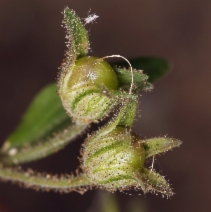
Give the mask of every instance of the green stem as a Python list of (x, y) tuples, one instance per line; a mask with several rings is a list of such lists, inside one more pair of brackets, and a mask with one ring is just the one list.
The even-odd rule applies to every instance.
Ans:
[(47, 191), (51, 190), (57, 192), (62, 192), (67, 193), (72, 191), (76, 191), (80, 193), (82, 193), (86, 191), (86, 187), (90, 186), (91, 185), (89, 181), (86, 177), (85, 175), (80, 175), (75, 177), (71, 176), (67, 176), (61, 177), (60, 178), (46, 174), (37, 174), (32, 171), (25, 172), (17, 171), (13, 169), (9, 168), (4, 168), (0, 167), (0, 180), (3, 181), (10, 181), (19, 185), (22, 185), (26, 187), (26, 188), (30, 188), (38, 190)]
[(45, 141), (41, 142), (34, 146), (27, 148), (18, 149), (14, 149), (14, 151), (18, 151), (14, 154), (12, 154), (2, 155), (0, 159), (1, 163), (8, 166), (21, 164), (39, 159), (46, 157), (58, 151), (68, 144), (75, 138), (85, 130), (87, 126), (87, 124), (77, 124), (75, 125), (71, 125), (71, 126), (50, 138)]

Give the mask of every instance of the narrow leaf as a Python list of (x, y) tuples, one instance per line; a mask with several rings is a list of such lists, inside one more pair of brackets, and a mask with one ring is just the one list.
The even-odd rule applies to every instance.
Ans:
[(20, 148), (24, 146), (29, 146), (44, 138), (51, 135), (53, 131), (54, 132), (65, 127), (71, 123), (70, 118), (66, 114), (61, 103), (60, 99), (56, 93), (56, 87), (53, 83), (47, 86), (36, 95), (23, 117), (21, 122), (15, 130), (6, 140), (1, 151), (3, 153), (8, 153), (11, 149), (16, 148)]
[[(151, 57), (140, 57), (142, 58), (131, 59), (130, 62), (133, 68), (137, 70), (143, 70), (143, 73), (149, 76), (149, 82), (153, 82), (158, 79), (160, 78), (168, 72), (170, 68), (169, 65), (169, 63), (165, 60), (161, 58)], [(120, 63), (115, 63), (115, 65), (128, 68), (128, 64), (125, 62), (118, 62)]]
[(68, 144), (75, 138), (83, 132), (84, 132), (87, 126), (87, 124), (76, 125), (72, 124), (66, 129), (65, 129), (58, 133), (53, 135), (51, 138), (47, 138), (46, 140), (42, 140), (34, 145), (27, 148), (27, 147), (19, 149), (12, 148), (8, 153), (9, 154), (2, 154), (0, 159), (2, 164), (9, 166), (14, 165), (18, 165), (29, 162), (44, 158), (59, 151), (60, 150)]
[(167, 181), (166, 181), (164, 177), (157, 173), (149, 170), (145, 168), (143, 168), (142, 173), (142, 177), (146, 184), (147, 193), (148, 191), (153, 192), (159, 192), (168, 197), (172, 196), (174, 194), (170, 186)]
[(183, 143), (179, 140), (165, 137), (158, 137), (156, 138), (148, 139), (143, 142), (144, 148), (145, 148), (146, 156), (146, 157), (150, 157), (157, 154), (166, 152), (167, 151), (172, 149), (181, 145)]
[(66, 7), (64, 11), (64, 21), (65, 27), (67, 30), (67, 35), (69, 51), (69, 54), (76, 58), (83, 56), (84, 56), (88, 53), (89, 47), (88, 33), (87, 32), (84, 26), (77, 15), (76, 16), (75, 11), (71, 10), (67, 7)]
[[(118, 79), (119, 85), (122, 89), (129, 89), (131, 85), (132, 80), (131, 71), (127, 69), (114, 67), (114, 69), (116, 73)], [(142, 73), (144, 72), (140, 71), (135, 71), (134, 69), (133, 74), (133, 80), (134, 86), (136, 89), (143, 90), (149, 90), (153, 88), (153, 86), (149, 83), (147, 82), (148, 78), (148, 76)]]
[(60, 67), (61, 71), (58, 76), (58, 81), (59, 95), (61, 96), (68, 83), (69, 76), (71, 75), (73, 67), (74, 67), (76, 59), (77, 59), (84, 56), (88, 53), (89, 47), (89, 43), (88, 34), (84, 26), (80, 20), (80, 18), (76, 15), (75, 11), (71, 10), (67, 7), (64, 10), (64, 18), (63, 22), (66, 29), (67, 47), (68, 48), (65, 55), (66, 57)]

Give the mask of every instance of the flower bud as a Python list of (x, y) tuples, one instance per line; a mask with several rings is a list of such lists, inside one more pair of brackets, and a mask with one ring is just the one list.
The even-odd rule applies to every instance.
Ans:
[(133, 186), (139, 187), (142, 185), (139, 181), (138, 177), (142, 170), (144, 164), (145, 158), (145, 152), (143, 146), (139, 140), (135, 136), (131, 136), (131, 132), (126, 128), (121, 126), (117, 126), (116, 128), (108, 132), (106, 128), (103, 129), (102, 132), (88, 139), (84, 147), (83, 158), (83, 166), (84, 170), (92, 183), (99, 186), (103, 187), (109, 190), (113, 191), (117, 189), (124, 189), (129, 188)]
[(115, 93), (118, 89), (118, 80), (116, 75), (114, 71), (110, 65), (105, 61), (99, 58), (93, 57), (82, 57), (75, 62), (75, 64), (68, 69), (63, 81), (62, 85), (60, 85), (60, 89), (59, 93), (63, 103), (64, 107), (69, 115), (75, 119), (84, 122), (92, 122), (97, 120), (101, 118), (110, 111), (115, 103)]

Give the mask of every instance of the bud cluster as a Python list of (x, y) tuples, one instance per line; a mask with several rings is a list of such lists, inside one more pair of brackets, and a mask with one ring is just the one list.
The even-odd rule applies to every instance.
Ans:
[[(173, 193), (167, 181), (161, 176), (151, 170), (144, 168), (145, 163), (145, 159), (173, 148), (180, 145), (182, 142), (168, 138), (159, 138), (143, 140), (133, 133), (131, 129), (135, 117), (138, 101), (138, 96), (141, 91), (148, 90), (153, 87), (147, 82), (148, 76), (140, 72), (135, 72), (128, 61), (131, 69), (112, 68), (104, 59), (110, 57), (99, 58), (86, 56), (88, 49), (88, 37), (80, 21), (77, 17), (74, 21), (66, 21), (65, 23), (68, 33), (68, 37), (73, 38), (68, 42), (72, 44), (67, 54), (67, 60), (62, 66), (62, 71), (59, 78), (59, 94), (66, 112), (71, 116), (76, 123), (91, 123), (103, 118), (111, 112), (116, 111), (114, 117), (109, 123), (87, 138), (82, 150), (82, 158), (81, 166), (89, 181), (95, 186), (104, 188), (111, 191), (128, 189), (132, 187), (148, 192), (150, 191), (157, 192), (171, 196)], [(66, 19), (74, 16), (71, 10), (67, 10), (64, 14)], [(74, 39), (77, 33), (78, 37)], [(124, 57), (116, 55), (123, 58), (127, 61)], [(79, 24), (78, 31), (76, 29)]]
[[(66, 59), (63, 63), (58, 78), (58, 93), (61, 99), (62, 103), (58, 99), (53, 97), (55, 93), (54, 87), (50, 87), (39, 94), (28, 110), (24, 119), (13, 135), (15, 147), (19, 145), (18, 149), (11, 147), (12, 142), (6, 141), (3, 149), (0, 153), (0, 180), (12, 181), (33, 188), (47, 191), (51, 190), (63, 192), (69, 192), (73, 190), (84, 192), (84, 188), (97, 187), (109, 190), (109, 191), (124, 190), (132, 188), (143, 190), (144, 193), (150, 192), (159, 193), (168, 197), (173, 195), (172, 189), (166, 180), (159, 174), (153, 171), (153, 165), (150, 170), (146, 168), (146, 159), (167, 151), (180, 145), (180, 141), (171, 138), (161, 137), (143, 140), (131, 130), (135, 118), (138, 102), (139, 92), (153, 89), (152, 84), (148, 82), (148, 76), (140, 70), (137, 71), (132, 68), (132, 63), (124, 57), (119, 55), (106, 56), (102, 58), (87, 56), (89, 48), (88, 32), (86, 30), (80, 19), (76, 16), (75, 12), (67, 7), (64, 11), (64, 24), (67, 31), (67, 46)], [(11, 168), (6, 168), (6, 166), (28, 162), (47, 156), (56, 152), (66, 145), (78, 135), (82, 133), (89, 123), (101, 120), (110, 114), (114, 115), (106, 125), (87, 137), (82, 149), (81, 168), (83, 172), (73, 177), (71, 176), (58, 178), (47, 174), (39, 174), (29, 172), (25, 173)], [(110, 57), (117, 57), (125, 60), (129, 66), (130, 70), (123, 67), (112, 67), (104, 60)], [(41, 114), (40, 116), (42, 121), (35, 126), (30, 122), (34, 121), (34, 114)], [(49, 139), (44, 140), (52, 131), (56, 132), (56, 130), (63, 128), (59, 134), (53, 133)], [(71, 118), (71, 124), (63, 110), (62, 104), (66, 112)], [(24, 142), (19, 142), (19, 136), (24, 139)], [(67, 119), (70, 126), (65, 129)], [(44, 139), (42, 143), (37, 142), (40, 138)], [(33, 128), (28, 134), (28, 128)], [(42, 102), (47, 102), (46, 107)], [(48, 100), (47, 96), (51, 96)]]

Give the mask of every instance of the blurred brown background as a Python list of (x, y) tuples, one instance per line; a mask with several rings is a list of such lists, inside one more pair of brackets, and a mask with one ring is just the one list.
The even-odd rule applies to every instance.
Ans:
[[(22, 114), (32, 98), (43, 86), (55, 80), (57, 70), (63, 58), (65, 47), (64, 30), (61, 26), (62, 16), (61, 12), (65, 6), (73, 8), (79, 16), (86, 18), (89, 10), (100, 16), (95, 24), (86, 25), (90, 32), (91, 47), (94, 55), (101, 56), (116, 54), (120, 54), (128, 58), (149, 55), (164, 57), (173, 64), (173, 70), (165, 77), (156, 83), (154, 91), (143, 95), (140, 99), (141, 118), (136, 122), (135, 131), (145, 137), (167, 135), (180, 139), (184, 142), (182, 146), (158, 158), (156, 165), (158, 171), (167, 176), (174, 188), (176, 195), (169, 200), (150, 194), (138, 196), (136, 192), (131, 196), (118, 192), (119, 203), (124, 211), (124, 206), (128, 201), (138, 197), (145, 206), (147, 212), (165, 211), (170, 212), (198, 212), (204, 212), (211, 211), (211, 182), (210, 156), (211, 144), (210, 140), (211, 108), (210, 87), (211, 70), (211, 1), (207, 0), (133, 0), (129, 1), (119, 0), (108, 1), (88, 0), (84, 1), (80, 0), (21, 0), (17, 1), (7, 0), (0, 0), (0, 110), (1, 123), (0, 144), (15, 127), (18, 123)], [(76, 193), (72, 193), (65, 195), (50, 193), (38, 193), (34, 191), (22, 189), (14, 185), (0, 183), (0, 211), (74, 211), (79, 212), (87, 211), (91, 204), (94, 196), (94, 191), (89, 191), (82, 196)], [(37, 162), (26, 165), (24, 167), (32, 167), (37, 170), (62, 173), (74, 170), (78, 164), (80, 141), (77, 141), (58, 154)]]

